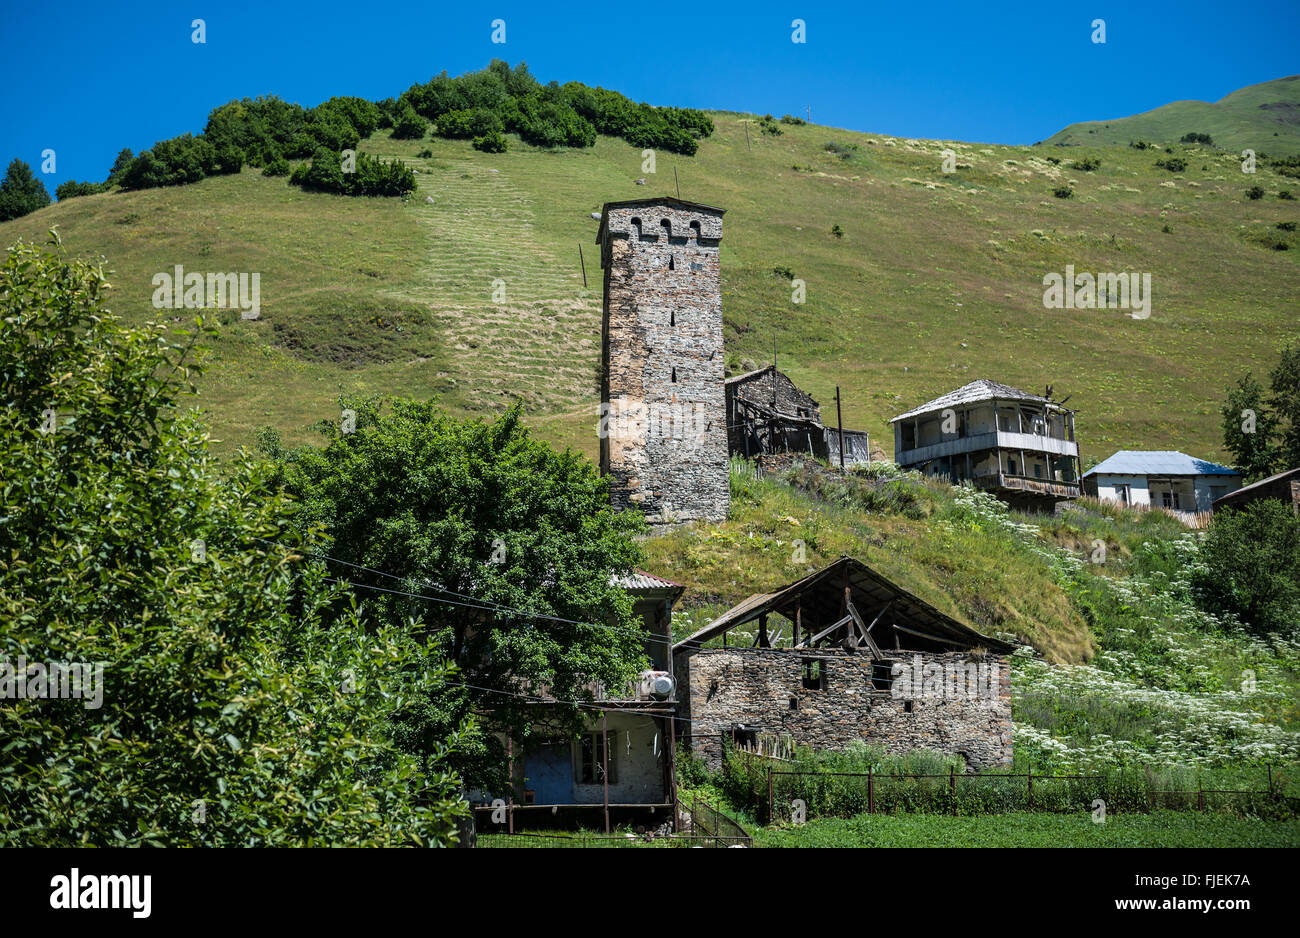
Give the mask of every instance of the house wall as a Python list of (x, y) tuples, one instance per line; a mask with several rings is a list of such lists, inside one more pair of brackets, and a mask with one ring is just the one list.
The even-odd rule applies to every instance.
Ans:
[[(665, 804), (671, 799), (665, 777), (667, 755), (665, 740), (667, 722), (664, 718), (633, 712), (609, 711), (608, 730), (612, 737), (611, 756), (617, 780), (609, 785), (608, 799), (611, 804)], [(539, 723), (531, 748), (515, 747), (513, 778), (516, 804), (524, 804), (527, 790), (536, 791), (536, 804), (604, 804), (605, 792), (603, 783), (581, 783), (581, 744), (579, 740), (559, 740), (546, 743), (546, 729)], [(601, 720), (598, 713), (589, 721), (586, 732), (601, 734)], [(471, 801), (489, 803), (495, 795), (473, 791)], [(563, 785), (557, 785), (556, 768), (563, 770)], [(503, 745), (504, 737), (497, 734)]]
[(1126, 484), (1130, 487), (1130, 505), (1141, 507), (1151, 506), (1150, 494), (1147, 484), (1147, 477), (1143, 475), (1096, 474), (1089, 477), (1089, 489), (1095, 487), (1095, 497), (1103, 501), (1120, 502), (1118, 486)]
[[(601, 250), (605, 270), (602, 401), (609, 411), (610, 430), (601, 437), (601, 467), (611, 475), (611, 498), (616, 509), (638, 508), (653, 522), (699, 519), (720, 520), (727, 516), (729, 491), (719, 254), (721, 214), (684, 209), (665, 204), (610, 208), (606, 214), (606, 241)], [(621, 415), (645, 415), (640, 422)]]
[(1195, 486), (1196, 510), (1200, 512), (1211, 512), (1214, 500), (1236, 491), (1241, 488), (1241, 475), (1204, 475), (1196, 477)]
[(1130, 486), (1130, 504), (1139, 507), (1163, 507), (1163, 493), (1167, 491), (1176, 492), (1178, 496), (1177, 511), (1211, 512), (1213, 499), (1240, 489), (1240, 477), (1236, 475), (1155, 476), (1101, 473), (1090, 477), (1089, 491), (1095, 487), (1096, 498), (1106, 501), (1120, 503), (1119, 486), (1125, 484)]
[[(910, 672), (915, 660), (924, 665), (987, 664), (992, 674), (992, 695), (936, 696), (915, 687), (904, 696), (901, 683), (890, 691), (873, 687), (873, 658), (831, 649), (813, 649), (806, 653), (785, 649), (704, 648), (677, 653), (679, 713), (688, 720), (692, 750), (715, 769), (721, 766), (719, 734), (728, 733), (738, 724), (756, 726), (773, 733), (791, 733), (796, 743), (819, 749), (840, 749), (856, 742), (875, 743), (894, 755), (924, 748), (951, 754), (963, 753), (969, 764), (977, 768), (1010, 763), (1012, 753), (1011, 704), (1008, 667), (1004, 656), (963, 653), (891, 652)], [(804, 688), (804, 660), (817, 657), (826, 671), (825, 690)]]

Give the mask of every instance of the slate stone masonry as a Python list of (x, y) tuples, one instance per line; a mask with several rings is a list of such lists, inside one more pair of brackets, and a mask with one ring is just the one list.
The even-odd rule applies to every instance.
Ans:
[(639, 508), (651, 523), (725, 519), (729, 506), (729, 486), (719, 252), (722, 210), (666, 199), (607, 205), (602, 219), (604, 280), (601, 469), (611, 476), (611, 500), (617, 509)]
[[(976, 694), (935, 694), (931, 685), (907, 687), (898, 677), (892, 690), (877, 686), (883, 676), (870, 655), (823, 648), (804, 650), (749, 648), (708, 648), (679, 651), (676, 656), (680, 716), (690, 720), (691, 748), (715, 771), (722, 765), (718, 735), (742, 726), (792, 736), (796, 743), (821, 750), (841, 749), (856, 741), (880, 746), (893, 755), (923, 748), (963, 756), (974, 771), (1012, 762), (1012, 735), (1009, 667), (1004, 656), (990, 654), (890, 651), (889, 659), (900, 663), (910, 677), (914, 664), (947, 666), (982, 663), (988, 666), (989, 684)], [(817, 660), (824, 676), (821, 689), (807, 688), (805, 662)]]

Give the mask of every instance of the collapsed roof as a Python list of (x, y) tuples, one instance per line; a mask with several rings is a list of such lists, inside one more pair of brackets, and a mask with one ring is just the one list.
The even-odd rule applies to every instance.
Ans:
[(700, 647), (703, 643), (736, 627), (775, 613), (802, 624), (801, 648), (823, 643), (847, 641), (874, 654), (893, 649), (959, 651), (981, 648), (991, 652), (1010, 653), (1014, 646), (984, 635), (945, 614), (852, 557), (845, 557), (797, 581), (772, 592), (752, 595), (698, 631), (674, 645), (673, 653)]

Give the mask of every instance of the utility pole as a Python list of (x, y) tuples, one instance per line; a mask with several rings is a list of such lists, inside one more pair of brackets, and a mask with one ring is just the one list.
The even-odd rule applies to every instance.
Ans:
[(743, 123), (745, 128), (746, 136), (747, 147), (747, 151), (751, 150), (750, 138), (748, 126), (749, 122), (747, 119)]
[(841, 403), (840, 388), (837, 384), (836, 389), (837, 421), (838, 427), (840, 458), (840, 463), (841, 473), (845, 470), (844, 444)]
[(806, 110), (807, 114), (807, 119), (808, 123), (811, 123), (811, 107), (812, 106), (808, 105)]

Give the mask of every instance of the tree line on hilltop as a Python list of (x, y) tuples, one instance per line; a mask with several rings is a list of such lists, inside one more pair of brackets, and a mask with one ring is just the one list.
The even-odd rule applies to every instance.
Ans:
[[(380, 128), (390, 128), (397, 139), (466, 139), (483, 152), (505, 152), (509, 146), (506, 134), (515, 134), (526, 144), (543, 148), (593, 146), (599, 134), (621, 138), (634, 146), (693, 156), (700, 140), (714, 132), (713, 122), (700, 110), (635, 103), (620, 93), (575, 82), (541, 84), (522, 62), (515, 67), (496, 59), (485, 69), (452, 78), (444, 72), (424, 83), (416, 83), (398, 97), (376, 102), (353, 96), (335, 96), (311, 109), (270, 96), (228, 102), (211, 111), (202, 134), (186, 134), (160, 141), (138, 154), (123, 148), (103, 182), (64, 181), (55, 191), (59, 200), (104, 192), (113, 188), (140, 189), (189, 184), (213, 176), (240, 172), (245, 165), (261, 169), (266, 176), (288, 176), (290, 184), (344, 195), (401, 196), (415, 190), (414, 173), (399, 160), (384, 160), (356, 154), (355, 165), (344, 166), (343, 155)], [(24, 161), (14, 160), (0, 190), (0, 221), (25, 215), (50, 203), (49, 193)], [(295, 169), (288, 161), (303, 161)]]

